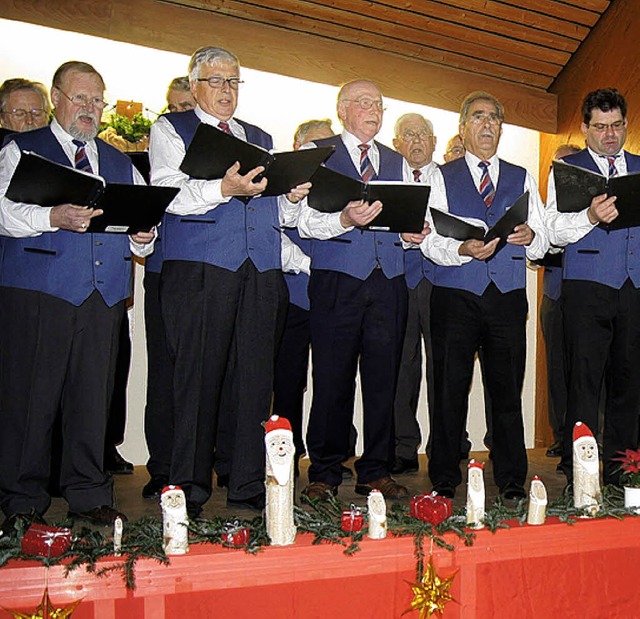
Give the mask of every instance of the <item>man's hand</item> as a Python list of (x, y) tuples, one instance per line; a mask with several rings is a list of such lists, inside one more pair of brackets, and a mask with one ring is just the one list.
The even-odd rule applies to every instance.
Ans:
[(606, 194), (602, 194), (593, 198), (587, 212), (589, 220), (592, 224), (603, 223), (610, 223), (619, 215), (618, 211), (615, 207), (616, 196), (607, 197)]
[(142, 244), (147, 244), (153, 241), (155, 234), (155, 227), (148, 231), (149, 232), (141, 231), (135, 234), (129, 236), (135, 243)]
[(431, 233), (431, 229), (428, 222), (425, 221), (423, 229), (420, 233), (402, 233), (401, 237), (404, 241), (408, 243), (412, 243), (418, 245), (422, 242), (427, 235)]
[(486, 244), (479, 240), (474, 239), (470, 239), (462, 243), (458, 250), (459, 255), (468, 256), (480, 260), (485, 260), (490, 257), (494, 253), (499, 241), (499, 237)]
[(349, 202), (340, 215), (340, 223), (345, 228), (353, 226), (364, 226), (370, 223), (382, 210), (382, 204), (379, 200), (372, 203), (360, 200)]
[(256, 176), (263, 172), (265, 168), (263, 166), (259, 166), (251, 170), (244, 176), (239, 174), (240, 162), (235, 162), (226, 172), (221, 184), (221, 192), (224, 197), (243, 196), (254, 196), (264, 192), (267, 186), (267, 179), (263, 178), (260, 182), (254, 183), (253, 180)]
[(307, 182), (294, 187), (286, 196), (290, 203), (297, 203), (309, 194), (310, 189), (312, 186), (311, 182)]
[(71, 204), (64, 204), (52, 208), (50, 212), (50, 222), (51, 226), (76, 232), (83, 233), (89, 229), (91, 218), (103, 215), (103, 210), (90, 208)]
[(534, 238), (535, 232), (525, 223), (515, 227), (513, 232), (506, 239), (508, 243), (516, 245), (525, 246), (530, 245)]

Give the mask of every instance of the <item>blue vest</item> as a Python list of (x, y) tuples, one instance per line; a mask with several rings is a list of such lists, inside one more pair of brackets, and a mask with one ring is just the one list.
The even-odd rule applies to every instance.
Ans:
[(158, 231), (153, 253), (149, 255), (145, 258), (145, 271), (153, 273), (161, 273), (163, 261), (162, 240), (163, 226), (158, 226), (157, 231)]
[[(305, 310), (310, 310), (310, 301), (308, 295), (308, 288), (309, 276), (303, 272), (297, 273), (284, 273), (284, 277), (289, 293), (289, 302)], [(299, 246), (305, 254), (310, 255), (310, 240), (301, 238), (297, 229), (286, 228), (285, 233), (293, 243)]]
[(555, 254), (547, 254), (540, 262), (543, 269), (543, 295), (557, 302), (561, 294), (562, 286), (562, 271), (563, 253), (557, 253)]
[[(334, 239), (322, 240), (311, 239), (311, 268), (316, 269), (343, 272), (364, 281), (379, 263), (387, 279), (404, 273), (403, 249), (398, 235), (394, 233), (363, 230), (357, 228)], [(340, 136), (334, 136), (314, 142), (319, 146), (334, 145), (336, 149), (326, 162), (327, 167), (353, 178), (360, 180), (360, 174), (356, 169)], [(402, 180), (402, 167), (403, 159), (399, 154), (376, 142), (380, 155), (380, 169), (376, 180), (393, 181)]]
[(425, 257), (419, 249), (409, 249), (404, 252), (404, 259), (405, 279), (409, 289), (415, 289), (422, 280), (425, 279), (433, 283), (434, 279), (436, 265), (432, 261)]
[[(565, 248), (563, 279), (593, 281), (619, 290), (629, 277), (636, 288), (640, 287), (640, 227), (620, 229), (608, 232), (600, 227), (596, 227), (581, 239)], [(586, 149), (562, 159), (568, 163), (596, 172), (601, 173), (589, 152)], [(640, 172), (640, 157), (624, 152), (628, 173)]]
[[(475, 185), (465, 159), (461, 158), (444, 165), (440, 169), (444, 178), (450, 214), (465, 217), (470, 217), (485, 221), (491, 228), (523, 192), (527, 172), (522, 168), (501, 160), (499, 179), (494, 199), (490, 208), (486, 207)], [(442, 287), (462, 289), (477, 295), (482, 295), (490, 283), (494, 282), (500, 291), (504, 293), (525, 288), (526, 282), (526, 270), (525, 247), (507, 244), (500, 251), (487, 261), (473, 260), (460, 266), (436, 266), (434, 284)]]
[[(234, 198), (201, 215), (182, 215), (166, 214), (163, 219), (162, 248), (164, 260), (177, 260), (202, 262), (236, 272), (248, 257), (260, 272), (281, 268), (280, 228), (277, 197), (252, 198), (247, 204)], [(193, 111), (166, 114), (166, 118), (173, 126), (187, 149), (200, 122)], [(257, 127), (241, 122), (249, 142), (267, 149), (272, 147), (271, 137)]]
[[(23, 238), (3, 237), (0, 258), (0, 285), (38, 291), (56, 296), (78, 307), (96, 289), (100, 292), (107, 306), (111, 307), (131, 295), (131, 258), (128, 235), (108, 233), (88, 233), (81, 234), (65, 230), (46, 232), (37, 237)], [(33, 151), (55, 162), (71, 167), (69, 160), (49, 127), (11, 135), (21, 150)], [(97, 139), (100, 175), (109, 182), (133, 183), (132, 163), (128, 157), (113, 147)]]

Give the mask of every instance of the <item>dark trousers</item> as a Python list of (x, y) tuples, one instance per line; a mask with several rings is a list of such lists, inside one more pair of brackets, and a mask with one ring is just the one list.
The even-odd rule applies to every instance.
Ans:
[(352, 424), (357, 370), (359, 365), (363, 402), (363, 427), (364, 449), (362, 456), (355, 464), (358, 482), (367, 483), (386, 476), (394, 455), (393, 405), (407, 313), (407, 288), (402, 276), (387, 280), (381, 269), (376, 269), (365, 281), (341, 273), (330, 271), (312, 271), (309, 285), (314, 393), (307, 434), (307, 447), (310, 458), (309, 479), (337, 486), (342, 480), (340, 465), (349, 449), (349, 433)]
[(119, 333), (119, 344), (114, 383), (114, 390), (108, 418), (105, 442), (105, 449), (113, 449), (124, 441), (126, 424), (127, 406), (127, 391), (131, 360), (132, 348), (131, 344), (128, 314), (125, 309)]
[(433, 409), (433, 371), (431, 357), (430, 318), (430, 303), (432, 284), (424, 278), (414, 289), (408, 289), (408, 306), (407, 321), (394, 405), (395, 431), (395, 455), (405, 459), (415, 458), (422, 439), (419, 424), (417, 420), (417, 411), (423, 371), (422, 364), (422, 343), (423, 339), (426, 352), (426, 374), (429, 415)]
[(562, 467), (568, 478), (572, 478), (572, 460), (573, 426), (578, 421), (585, 423), (595, 435), (597, 431), (599, 400), (603, 376), (606, 384), (606, 398), (603, 437), (603, 480), (605, 484), (619, 483), (618, 463), (611, 460), (619, 451), (636, 448), (638, 441), (638, 412), (640, 408), (640, 290), (636, 289), (629, 279), (619, 290), (593, 282), (566, 279), (563, 283), (562, 303), (569, 385), (566, 425), (564, 433)]
[(146, 271), (144, 277), (145, 301), (144, 307), (147, 356), (147, 385), (144, 428), (146, 442), (149, 453), (147, 468), (150, 475), (169, 477), (173, 444), (174, 423), (173, 408), (173, 365), (169, 354), (160, 304), (160, 273)]
[(302, 434), (304, 393), (306, 389), (309, 359), (309, 352), (311, 339), (310, 330), (309, 311), (290, 303), (288, 306), (285, 327), (278, 354), (275, 367), (273, 407), (273, 413), (286, 418), (291, 422), (296, 453), (301, 456), (306, 450)]
[[(562, 442), (565, 422), (568, 394), (564, 342), (563, 316), (561, 303), (543, 295), (540, 307), (540, 324), (545, 343), (547, 372), (548, 410), (548, 417), (555, 441)], [(592, 430), (597, 432), (597, 427)]]
[(527, 298), (524, 290), (502, 293), (491, 283), (481, 297), (462, 290), (434, 287), (432, 293), (431, 329), (435, 386), (435, 405), (432, 431), (432, 451), (429, 463), (429, 475), (433, 484), (450, 483), (456, 486), (461, 483), (460, 462), (460, 435), (466, 424), (468, 397), (472, 379), (475, 354), (482, 346), (484, 359), (484, 379), (491, 399), (492, 451), (495, 483), (501, 488), (510, 482), (524, 484), (527, 471), (527, 462), (522, 415), (521, 394), (525, 371)]
[(107, 415), (112, 394), (120, 328), (124, 310), (124, 301), (108, 308), (97, 290), (79, 307), (52, 296), (33, 291), (0, 287), (0, 428), (0, 506), (6, 515), (34, 510), (42, 514), (49, 508), (50, 498), (47, 488), (50, 474), (52, 430), (56, 416), (60, 410), (63, 446), (60, 479), (61, 490), (72, 511), (84, 512), (98, 506), (112, 504), (111, 481), (104, 471), (103, 460)]
[[(250, 498), (264, 491), (264, 430), (261, 423), (269, 417), (272, 393), (275, 356), (284, 321), (288, 295), (281, 272), (275, 270), (259, 273), (248, 259), (236, 272), (201, 263), (169, 260), (163, 264), (160, 294), (162, 312), (169, 350), (174, 364), (174, 430), (170, 482), (182, 486), (192, 507), (203, 505), (211, 494), (211, 478), (218, 418), (221, 411), (229, 416), (234, 438), (228, 497), (237, 500)], [(229, 390), (222, 405), (223, 385)]]

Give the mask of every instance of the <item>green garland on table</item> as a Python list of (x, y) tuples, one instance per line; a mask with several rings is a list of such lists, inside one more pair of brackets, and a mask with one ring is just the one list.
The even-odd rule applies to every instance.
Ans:
[[(135, 564), (141, 558), (153, 559), (160, 564), (168, 564), (169, 560), (162, 549), (162, 522), (154, 516), (146, 516), (136, 521), (125, 524), (121, 557), (113, 557), (112, 531), (97, 530), (85, 527), (73, 532), (73, 541), (69, 551), (58, 558), (35, 557), (24, 555), (21, 550), (21, 535), (0, 538), (0, 568), (12, 559), (39, 560), (47, 567), (65, 562), (66, 573), (83, 566), (98, 577), (115, 572), (120, 572), (128, 589), (135, 589)], [(472, 546), (477, 535), (466, 527), (465, 508), (456, 509), (452, 516), (436, 526), (410, 517), (408, 506), (395, 503), (388, 511), (387, 528), (392, 536), (414, 536), (418, 583), (424, 572), (424, 541), (428, 539), (437, 546), (453, 552), (454, 546), (444, 539), (445, 534), (455, 534), (468, 546)], [(333, 497), (327, 502), (311, 501), (303, 497), (303, 507), (294, 506), (294, 517), (298, 533), (311, 533), (314, 537), (313, 544), (327, 543), (343, 545), (345, 554), (350, 555), (360, 550), (359, 544), (366, 531), (366, 525), (360, 532), (346, 533), (341, 528), (342, 511), (350, 507)], [(229, 531), (246, 527), (250, 533), (248, 544), (238, 547), (253, 555), (269, 544), (263, 515), (250, 520), (217, 518), (195, 520), (189, 526), (189, 542), (229, 545), (224, 538)], [(494, 533), (500, 529), (509, 528), (515, 521), (522, 525), (527, 521), (527, 503), (524, 499), (512, 507), (506, 506), (499, 497), (486, 512), (484, 522), (487, 529)], [(603, 504), (595, 518), (622, 518), (636, 513), (624, 507), (622, 489), (608, 486), (603, 488)], [(548, 505), (545, 515), (557, 517), (570, 525), (584, 514), (584, 510), (573, 507), (573, 496), (564, 495)], [(104, 568), (99, 566), (99, 559), (110, 559), (110, 564)], [(366, 519), (366, 508), (361, 509)]]

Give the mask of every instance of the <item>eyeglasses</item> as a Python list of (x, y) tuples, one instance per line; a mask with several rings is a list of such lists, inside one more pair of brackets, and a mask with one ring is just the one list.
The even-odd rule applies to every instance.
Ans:
[(502, 120), (497, 113), (492, 113), (476, 112), (471, 115), (469, 119), (470, 122), (477, 125), (480, 124), (484, 124), (488, 123), (493, 126), (499, 125), (502, 121)]
[(411, 142), (416, 139), (425, 140), (433, 138), (432, 134), (425, 130), (423, 130), (416, 132), (408, 130), (403, 133), (400, 137), (403, 141), (407, 142)]
[(364, 110), (368, 110), (375, 106), (378, 111), (386, 111), (382, 100), (374, 100), (370, 98), (363, 97), (358, 99), (354, 100), (343, 99), (343, 101), (356, 103), (360, 108)]
[(88, 97), (82, 94), (78, 94), (71, 96), (68, 95), (58, 87), (57, 88), (72, 104), (76, 106), (85, 108), (90, 106), (90, 105), (97, 109), (103, 109), (108, 104), (100, 97)]
[(446, 154), (452, 154), (458, 156), (462, 155), (465, 153), (465, 149), (461, 146), (456, 146), (446, 151)]
[(46, 113), (44, 109), (37, 108), (29, 110), (15, 108), (2, 113), (11, 116), (17, 120), (22, 120), (26, 119), (27, 115), (30, 115), (33, 120), (39, 120), (45, 117)]
[(617, 133), (623, 130), (626, 126), (626, 120), (621, 120), (609, 124), (603, 123), (599, 123), (589, 124), (588, 126), (593, 129), (598, 133), (603, 133), (610, 129)]
[(196, 81), (201, 82), (207, 82), (211, 88), (223, 88), (227, 83), (232, 90), (238, 90), (240, 84), (244, 83), (244, 81), (236, 77), (229, 78), (225, 78), (220, 76), (212, 76), (207, 78), (197, 78)]

